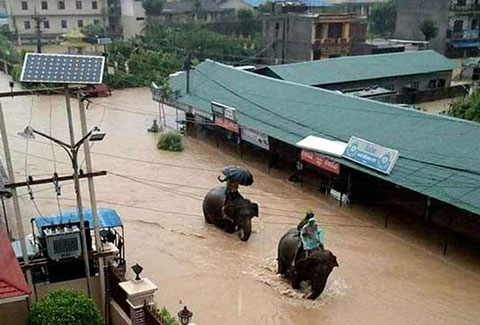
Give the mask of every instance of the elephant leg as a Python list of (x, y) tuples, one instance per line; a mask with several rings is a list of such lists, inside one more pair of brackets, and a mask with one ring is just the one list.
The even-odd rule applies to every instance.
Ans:
[(224, 224), (224, 228), (227, 233), (234, 233), (236, 228), (236, 225), (233, 223), (229, 221), (225, 221)]
[(277, 258), (278, 269), (277, 272), (278, 273), (282, 275), (288, 274), (287, 273), (287, 268), (285, 264), (281, 259), (282, 258)]
[(295, 289), (300, 289), (301, 279), (298, 275), (295, 275), (292, 280), (292, 288)]
[(315, 299), (322, 293), (326, 285), (326, 279), (323, 280), (315, 279), (311, 281), (312, 287), (312, 294), (307, 298), (313, 300)]

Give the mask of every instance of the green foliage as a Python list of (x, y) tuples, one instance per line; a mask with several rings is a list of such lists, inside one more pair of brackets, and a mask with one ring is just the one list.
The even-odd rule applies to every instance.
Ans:
[(480, 88), (476, 87), (477, 88), (472, 89), (468, 96), (459, 100), (454, 101), (453, 105), (447, 112), (443, 112), (444, 114), (455, 117), (463, 119), (475, 121), (480, 123)]
[(153, 305), (149, 306), (150, 310), (155, 316), (158, 319), (162, 321), (162, 324), (167, 325), (179, 325), (179, 324), (176, 319), (172, 316), (171, 315), (168, 310), (164, 307), (161, 310), (156, 303)]
[(104, 35), (105, 33), (105, 29), (100, 25), (89, 24), (82, 28), (81, 31), (84, 34), (88, 37), (93, 37), (98, 36), (100, 37)]
[(165, 133), (160, 135), (158, 140), (157, 147), (159, 149), (170, 151), (178, 152), (183, 151), (184, 148), (182, 142), (182, 137), (179, 133), (175, 132), (167, 132)]
[(20, 56), (17, 50), (11, 41), (5, 36), (0, 34), (0, 59), (4, 60), (12, 64), (14, 64), (20, 62)]
[(428, 41), (434, 38), (438, 35), (438, 30), (439, 30), (436, 22), (432, 20), (426, 20), (424, 21), (423, 21), (421, 26), (420, 28), (425, 37), (426, 41)]
[(58, 290), (50, 293), (33, 306), (29, 313), (26, 325), (99, 325), (103, 324), (99, 311), (92, 300), (81, 293), (70, 290)]
[(162, 13), (166, 0), (143, 0), (143, 1), (142, 5), (145, 10), (145, 13), (150, 16), (158, 16)]
[(259, 13), (269, 13), (271, 10), (273, 6), (272, 2), (269, 0), (267, 0), (264, 4), (260, 4), (257, 9)]
[(383, 37), (388, 38), (392, 36), (395, 30), (396, 16), (396, 0), (389, 0), (389, 1), (376, 4), (372, 6), (371, 11), (369, 18), (369, 32), (372, 32), (373, 34), (380, 35)]

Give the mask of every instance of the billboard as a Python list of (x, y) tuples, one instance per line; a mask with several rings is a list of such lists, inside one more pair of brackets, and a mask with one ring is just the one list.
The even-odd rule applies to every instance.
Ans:
[(368, 141), (352, 136), (349, 141), (343, 156), (345, 158), (367, 167), (386, 174), (390, 174), (399, 156), (399, 152), (396, 150), (390, 149)]
[(301, 151), (301, 160), (315, 166), (333, 173), (339, 175), (340, 173), (340, 164), (336, 162), (331, 160), (324, 156), (318, 153), (311, 151), (303, 149)]
[(269, 140), (268, 135), (250, 128), (246, 128), (242, 127), (241, 132), (241, 139), (268, 151), (269, 149), (270, 151)]

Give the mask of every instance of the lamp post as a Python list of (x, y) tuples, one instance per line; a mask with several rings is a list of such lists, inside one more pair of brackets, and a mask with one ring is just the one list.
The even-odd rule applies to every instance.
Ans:
[(105, 136), (105, 132), (101, 132), (99, 128), (95, 127), (86, 134), (78, 141), (72, 145), (66, 143), (34, 129), (31, 126), (27, 126), (23, 132), (18, 132), (19, 135), (28, 139), (35, 139), (35, 134), (50, 140), (61, 146), (61, 148), (65, 150), (71, 161), (73, 170), (74, 185), (81, 232), (82, 249), (83, 253), (84, 264), (87, 282), (87, 288), (89, 297), (91, 296), (90, 279), (90, 271), (87, 247), (83, 211), (82, 201), (80, 189), (78, 159), (78, 152), (82, 145), (87, 141), (102, 141)]
[(181, 325), (185, 325), (189, 324), (193, 316), (193, 313), (189, 310), (188, 310), (187, 306), (183, 306), (185, 307), (180, 311), (177, 314), (178, 317)]

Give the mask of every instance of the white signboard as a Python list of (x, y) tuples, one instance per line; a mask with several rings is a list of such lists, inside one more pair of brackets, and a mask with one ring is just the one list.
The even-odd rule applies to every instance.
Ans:
[(344, 158), (351, 160), (357, 163), (370, 168), (389, 175), (399, 156), (399, 152), (396, 150), (390, 149), (368, 141), (352, 136), (349, 141), (346, 149), (343, 155)]
[(225, 108), (224, 113), (224, 117), (231, 120), (236, 120), (235, 115), (235, 109), (233, 108)]
[(241, 139), (245, 141), (255, 145), (266, 150), (270, 150), (269, 143), (268, 135), (265, 134), (260, 132), (253, 129), (243, 128), (241, 128)]
[(309, 136), (296, 143), (296, 146), (306, 150), (316, 151), (328, 154), (333, 156), (340, 157), (342, 156), (347, 146), (347, 143), (336, 141), (331, 140), (314, 136)]
[(107, 45), (112, 43), (111, 38), (98, 38), (97, 41), (98, 44), (101, 45)]

